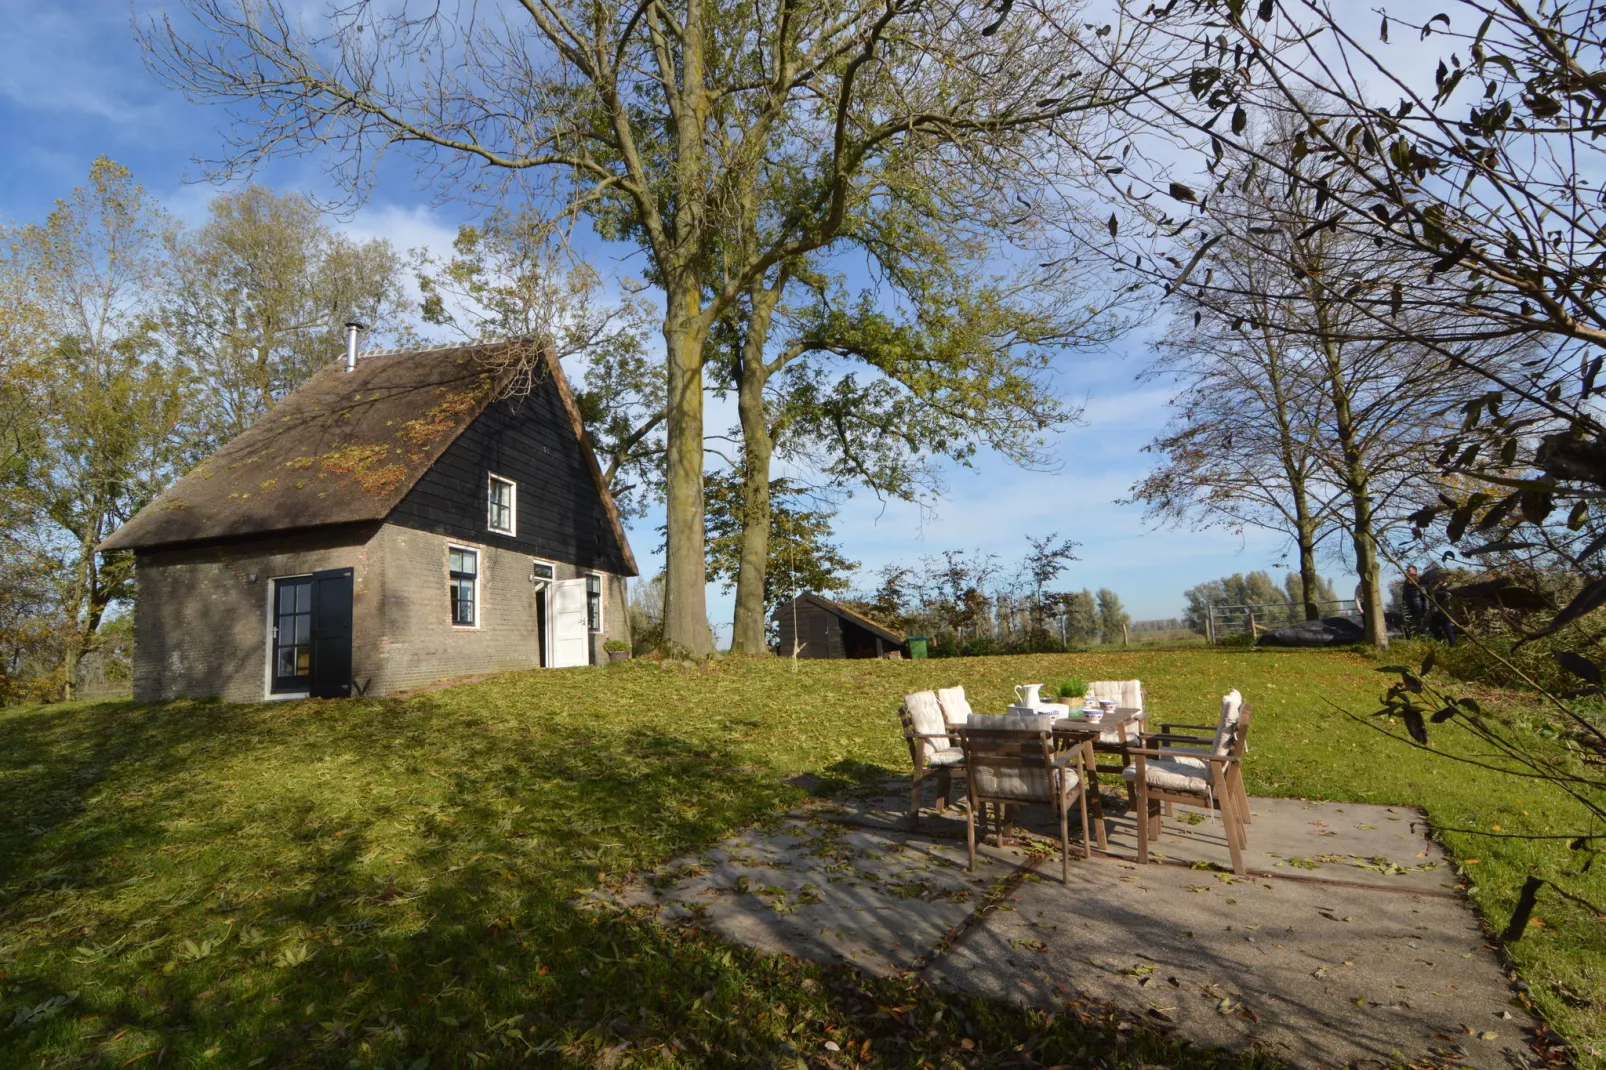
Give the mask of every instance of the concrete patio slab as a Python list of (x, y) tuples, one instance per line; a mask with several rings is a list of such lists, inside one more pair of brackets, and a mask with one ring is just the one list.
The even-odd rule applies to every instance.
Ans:
[(965, 846), (893, 830), (843, 823), (834, 809), (822, 808), (790, 816), (776, 831), (749, 830), (696, 857), (680, 859), (650, 881), (635, 884), (619, 898), (627, 906), (653, 906), (663, 921), (691, 920), (734, 941), (773, 953), (784, 953), (826, 962), (849, 961), (870, 973), (883, 975), (914, 966), (979, 907), (990, 887), (1016, 871), (1030, 856), (1020, 849), (986, 849), (975, 873), (966, 872)]
[(1473, 1066), (1519, 1065), (1526, 1054), (1521, 1024), (1510, 987), (1472, 912), (1454, 898), (1252, 878), (1160, 865), (1143, 866), (1106, 859), (1075, 867), (1068, 887), (1052, 875), (1021, 883), (1004, 908), (990, 913), (924, 972), (932, 983), (1023, 1004), (1056, 1008), (1069, 990), (1109, 1003), (1207, 1046), (1238, 1048), (1254, 1044), (1293, 1064), (1305, 1066), (1390, 1065), (1438, 1053), (1468, 1060)]
[(1262, 1049), (1298, 1066), (1386, 1065), (1424, 1061), (1480, 1066), (1537, 1066), (1525, 1043), (1539, 1023), (1522, 1009), (1475, 915), (1458, 891), (1419, 813), (1397, 808), (1254, 798), (1247, 877), (1232, 875), (1217, 821), (1167, 820), (1155, 850), (1166, 858), (1144, 867), (1135, 862), (1134, 824), (1113, 798), (1108, 815), (1109, 852), (1073, 865), (1069, 884), (1061, 884), (1056, 851), (1036, 831), (1058, 828), (1049, 814), (1025, 811), (1018, 843), (980, 848), (976, 872), (966, 872), (963, 810), (924, 811), (918, 832), (908, 830), (906, 795), (891, 783), (836, 802), (814, 801), (771, 828), (750, 830), (612, 895), (624, 904), (651, 908), (660, 920), (690, 922), (765, 951), (852, 964), (874, 975), (912, 970), (939, 987), (1050, 1009), (1074, 997), (1111, 1003), (1133, 1018), (1206, 1046)]

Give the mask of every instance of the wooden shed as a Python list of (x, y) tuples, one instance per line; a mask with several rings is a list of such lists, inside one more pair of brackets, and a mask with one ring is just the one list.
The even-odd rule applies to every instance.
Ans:
[(772, 617), (779, 629), (778, 653), (784, 656), (793, 656), (795, 641), (801, 644), (797, 657), (834, 659), (883, 657), (895, 651), (907, 654), (905, 637), (823, 596), (807, 593), (778, 607)]

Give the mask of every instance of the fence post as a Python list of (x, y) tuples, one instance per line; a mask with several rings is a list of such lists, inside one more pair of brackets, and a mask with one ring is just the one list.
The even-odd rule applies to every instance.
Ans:
[(1129, 646), (1129, 638), (1128, 623), (1123, 622), (1122, 626), (1123, 638), (1123, 647)]
[(1214, 632), (1214, 612), (1213, 603), (1207, 601), (1206, 606), (1206, 620), (1205, 618), (1207, 643), (1213, 645), (1215, 641)]

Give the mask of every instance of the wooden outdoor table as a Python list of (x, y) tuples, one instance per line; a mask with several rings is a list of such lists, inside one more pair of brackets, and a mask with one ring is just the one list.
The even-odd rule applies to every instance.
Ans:
[[(1105, 767), (1104, 771), (1119, 775), (1130, 761), (1129, 749), (1143, 730), (1146, 716), (1140, 708), (1118, 707), (1095, 724), (1078, 715), (1056, 719), (1053, 728), (1054, 737), (1066, 747), (1082, 746), (1087, 780), (1086, 795), (1094, 817), (1100, 850), (1107, 850), (1108, 845), (1098, 778), (1099, 768), (1096, 758), (1098, 752), (1120, 755), (1120, 767)], [(1110, 730), (1118, 730), (1118, 742), (1102, 742), (1099, 737)]]

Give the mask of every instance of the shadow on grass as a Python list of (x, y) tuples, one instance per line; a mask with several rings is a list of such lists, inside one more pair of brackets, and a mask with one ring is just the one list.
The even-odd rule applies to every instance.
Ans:
[[(869, 1065), (1129, 1062), (1249, 1066), (1243, 1058), (1195, 1052), (1086, 1006), (1055, 1015), (940, 994), (910, 979), (879, 979), (737, 948), (704, 934), (593, 905), (588, 890), (784, 810), (801, 792), (724, 748), (613, 722), (532, 718), (501, 723), (432, 699), (242, 706), (217, 703), (120, 704), (8, 716), (0, 765), (0, 966), (0, 1062), (74, 1065), (413, 1066), (663, 1063), (730, 1066)], [(824, 771), (813, 790), (843, 790), (883, 772), (876, 766), (842, 761)]]

